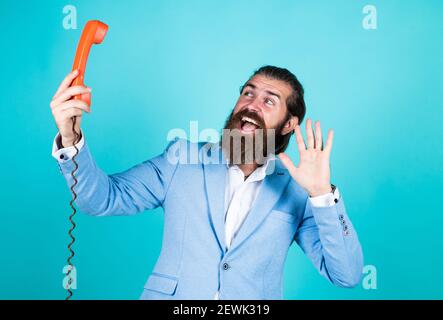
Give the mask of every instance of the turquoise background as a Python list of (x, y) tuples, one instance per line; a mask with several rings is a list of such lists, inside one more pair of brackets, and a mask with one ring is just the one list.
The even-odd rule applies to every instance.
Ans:
[[(70, 69), (82, 28), (88, 19), (100, 19), (111, 26), (103, 45), (92, 48), (85, 83), (93, 88), (93, 112), (84, 117), (82, 127), (96, 162), (108, 173), (119, 172), (160, 153), (167, 144), (166, 135), (171, 128), (182, 128), (189, 132), (189, 120), (198, 120), (200, 129), (221, 127), (236, 101), (239, 87), (258, 66), (269, 64), (286, 67), (295, 73), (306, 89), (307, 116), (321, 120), (324, 128), (333, 127), (336, 132), (332, 157), (332, 181), (339, 186), (364, 249), (365, 264), (377, 267), (377, 290), (365, 290), (361, 285), (352, 290), (336, 288), (320, 276), (297, 246), (291, 247), (285, 270), (285, 299), (443, 299), (442, 180), (442, 120), (443, 2), (436, 1), (185, 1), (0, 1), (1, 58), (0, 97), (1, 119), (0, 133), (2, 149), (0, 181), (0, 299), (65, 299), (62, 281), (67, 252), (71, 194), (51, 154), (52, 142), (57, 130), (48, 105), (60, 81)], [(77, 224), (74, 262), (78, 270), (78, 288), (74, 293), (74, 299), (137, 299), (160, 251), (163, 221), (163, 211), (156, 210), (129, 217), (94, 218), (81, 213), (76, 216)], [(367, 4), (376, 5), (378, 15), (378, 30), (362, 29), (363, 7)], [(69, 3), (77, 7), (78, 30), (64, 30), (62, 8)], [(291, 143), (290, 154), (297, 158), (295, 143)]]

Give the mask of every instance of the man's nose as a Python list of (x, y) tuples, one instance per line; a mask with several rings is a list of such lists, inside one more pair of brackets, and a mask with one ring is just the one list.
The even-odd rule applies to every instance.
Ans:
[(261, 109), (260, 102), (258, 98), (255, 98), (247, 107), (247, 109), (253, 112), (255, 112), (259, 114), (261, 113)]

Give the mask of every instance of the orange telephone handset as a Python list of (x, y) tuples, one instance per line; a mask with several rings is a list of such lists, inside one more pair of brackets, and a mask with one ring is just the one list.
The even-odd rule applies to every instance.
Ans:
[[(79, 70), (79, 75), (75, 79), (72, 84), (72, 86), (79, 85), (84, 85), (84, 77), (86, 66), (87, 61), (90, 49), (93, 44), (100, 44), (103, 40), (108, 30), (108, 26), (104, 23), (100, 21), (96, 20), (89, 20), (85, 26), (78, 44), (72, 70)], [(90, 106), (91, 101), (91, 97), (90, 93), (84, 93), (86, 94), (81, 94), (74, 97), (75, 100), (81, 99), (85, 102)]]

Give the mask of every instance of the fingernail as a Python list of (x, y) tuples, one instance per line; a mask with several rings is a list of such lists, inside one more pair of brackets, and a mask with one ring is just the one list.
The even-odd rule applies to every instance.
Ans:
[(73, 73), (74, 75), (78, 73), (78, 70), (77, 69), (73, 71)]

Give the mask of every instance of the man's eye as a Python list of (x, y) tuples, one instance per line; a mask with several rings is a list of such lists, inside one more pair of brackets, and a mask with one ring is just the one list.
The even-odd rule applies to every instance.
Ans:
[(274, 105), (274, 101), (270, 99), (266, 99), (265, 102), (266, 104), (270, 105)]
[(247, 91), (243, 94), (246, 96), (251, 97), (253, 95), (252, 92), (248, 91)]

